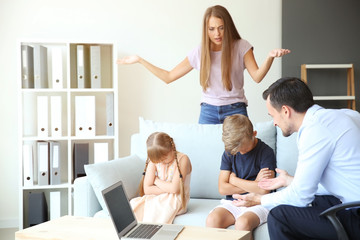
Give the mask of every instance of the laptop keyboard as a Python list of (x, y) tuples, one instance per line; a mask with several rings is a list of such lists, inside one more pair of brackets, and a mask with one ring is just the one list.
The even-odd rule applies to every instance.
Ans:
[(141, 224), (127, 237), (132, 238), (137, 238), (150, 239), (162, 226), (163, 225), (145, 224)]

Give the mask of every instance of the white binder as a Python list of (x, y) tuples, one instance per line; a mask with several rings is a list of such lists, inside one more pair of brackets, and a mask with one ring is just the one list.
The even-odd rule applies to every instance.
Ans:
[(34, 74), (33, 55), (33, 48), (30, 46), (26, 45), (22, 45), (21, 48), (21, 54), (22, 80), (22, 88), (34, 88)]
[(90, 83), (89, 78), (89, 56), (88, 47), (84, 45), (77, 45), (77, 80), (78, 88), (89, 88)]
[(114, 136), (114, 101), (114, 97), (113, 93), (107, 93), (106, 96), (106, 111), (107, 129), (107, 136)]
[(94, 143), (94, 163), (105, 162), (109, 160), (108, 153), (108, 143)]
[(43, 46), (39, 45), (35, 45), (34, 48), (34, 87), (37, 88), (48, 88), (48, 73), (47, 54), (47, 48)]
[(33, 152), (32, 145), (28, 144), (24, 144), (26, 145), (23, 145), (23, 186), (33, 186), (34, 182), (33, 169), (34, 169), (33, 158)]
[(61, 176), (60, 157), (60, 144), (59, 142), (55, 142), (51, 141), (53, 142), (49, 142), (49, 155), (50, 169), (49, 167), (50, 172), (49, 177), (50, 175), (50, 184), (53, 185), (60, 184), (61, 182)]
[(101, 50), (100, 46), (90, 46), (90, 59), (91, 79), (91, 88), (101, 88)]
[(39, 141), (38, 143), (37, 141), (37, 150), (38, 170), (38, 185), (49, 185), (49, 157), (48, 142), (43, 141)]
[(62, 101), (61, 96), (51, 96), (50, 99), (50, 107), (51, 115), (50, 113), (51, 121), (51, 136), (54, 137), (61, 137), (62, 135)]
[(50, 193), (50, 220), (53, 220), (61, 217), (61, 192), (59, 191), (53, 191), (51, 192)]
[(75, 96), (75, 126), (76, 130), (75, 131), (75, 135), (79, 137), (94, 137), (95, 135), (95, 96)]
[(37, 96), (37, 122), (38, 126), (37, 127), (37, 131), (38, 137), (48, 137), (48, 132), (49, 134), (48, 127), (48, 97), (46, 96)]
[(57, 89), (62, 89), (63, 87), (63, 65), (62, 52), (62, 48), (60, 47), (53, 47), (52, 50), (52, 88)]

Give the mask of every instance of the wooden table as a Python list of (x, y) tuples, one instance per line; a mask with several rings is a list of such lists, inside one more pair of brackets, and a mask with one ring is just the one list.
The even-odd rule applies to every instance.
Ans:
[[(119, 240), (115, 231), (115, 229), (110, 219), (85, 217), (66, 216), (50, 221), (28, 228), (15, 232), (15, 240), (47, 240), (51, 239), (62, 240), (105, 240)], [(242, 240), (250, 240), (250, 232), (224, 229), (189, 226), (186, 226), (176, 239), (178, 240), (203, 239), (209, 240), (213, 239)]]

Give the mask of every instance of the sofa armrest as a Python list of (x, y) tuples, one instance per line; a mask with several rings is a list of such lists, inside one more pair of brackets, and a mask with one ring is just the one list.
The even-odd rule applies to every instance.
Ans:
[(74, 216), (76, 216), (93, 217), (95, 213), (101, 210), (102, 209), (93, 190), (93, 189), (88, 180), (86, 176), (84, 177), (80, 177), (75, 179), (74, 184)]

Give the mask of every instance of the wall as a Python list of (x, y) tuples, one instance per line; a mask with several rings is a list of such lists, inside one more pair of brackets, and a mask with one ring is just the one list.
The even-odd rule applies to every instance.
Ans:
[[(283, 1), (282, 14), (282, 42), (284, 47), (292, 49), (292, 54), (288, 56), (287, 60), (282, 62), (282, 76), (295, 76), (300, 77), (300, 64), (326, 64), (353, 63), (355, 72), (355, 90), (357, 111), (360, 109), (360, 88), (359, 84), (360, 68), (360, 53), (359, 49), (360, 37), (360, 33), (358, 25), (360, 21), (360, 1), (352, 0), (345, 0), (341, 1), (335, 0), (304, 0), (300, 1), (294, 0)], [(308, 70), (308, 83), (314, 95), (346, 95), (346, 70)], [(347, 101), (319, 101), (318, 103), (325, 107), (338, 108), (342, 108), (347, 106)]]
[[(200, 1), (184, 0), (180, 1), (158, 0), (105, 0), (101, 1), (89, 0), (65, 0), (59, 1), (37, 0), (1, 0), (0, 5), (0, 88), (2, 92), (0, 96), (1, 121), (0, 128), (0, 187), (1, 191), (0, 206), (0, 227), (17, 226), (18, 212), (18, 197), (19, 171), (17, 127), (18, 115), (17, 109), (18, 99), (17, 91), (19, 71), (17, 67), (19, 60), (16, 54), (18, 49), (17, 41), (33, 39), (41, 41), (54, 40), (94, 41), (111, 40), (118, 43), (118, 57), (130, 54), (138, 54), (156, 65), (169, 70), (185, 58), (188, 52), (200, 43), (202, 15), (207, 7), (220, 3), (229, 10), (242, 37), (251, 42), (255, 48), (255, 57), (260, 65), (271, 49), (281, 46), (281, 0), (226, 0), (220, 1), (204, 0)], [(148, 119), (176, 122), (197, 122), (199, 113), (200, 88), (199, 83), (199, 73), (194, 70), (182, 79), (169, 85), (164, 84), (149, 73), (140, 65), (118, 66), (119, 76), (119, 156), (126, 156), (129, 152), (130, 135), (138, 131), (138, 117), (142, 116)], [(261, 93), (271, 82), (280, 77), (281, 69), (281, 59), (277, 59), (266, 77), (261, 84), (256, 84), (245, 73), (245, 84), (246, 94), (249, 100), (249, 116), (254, 122), (269, 120)]]

